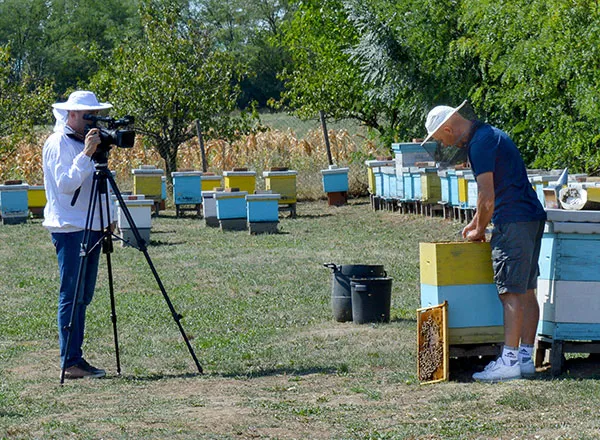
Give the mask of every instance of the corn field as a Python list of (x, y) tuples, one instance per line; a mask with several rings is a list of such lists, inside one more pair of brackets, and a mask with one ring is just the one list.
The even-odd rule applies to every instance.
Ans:
[[(205, 147), (209, 171), (218, 174), (236, 167), (244, 167), (257, 172), (257, 189), (263, 189), (262, 172), (275, 167), (285, 167), (298, 171), (297, 184), (297, 193), (300, 200), (314, 200), (323, 196), (320, 170), (328, 168), (328, 160), (322, 131), (318, 128), (311, 129), (302, 137), (298, 137), (292, 128), (285, 130), (270, 130), (246, 136), (235, 142), (230, 143), (223, 140), (210, 140), (205, 143)], [(351, 135), (347, 129), (328, 129), (332, 161), (339, 166), (346, 166), (350, 168), (349, 176), (350, 194), (355, 196), (366, 194), (367, 184), (367, 175), (364, 161), (375, 156), (388, 155), (387, 151), (378, 151), (374, 142), (359, 134)], [(20, 179), (32, 185), (43, 184), (42, 157), (42, 150), (45, 139), (50, 133), (41, 134), (34, 143), (21, 143), (0, 170), (0, 182), (10, 179)], [(138, 138), (134, 148), (130, 149), (113, 148), (109, 157), (109, 168), (116, 173), (116, 180), (122, 190), (131, 190), (133, 185), (131, 170), (144, 165), (153, 165), (164, 170), (164, 162), (155, 149), (144, 148)], [(178, 153), (178, 170), (202, 170), (202, 157), (197, 138), (180, 146)]]

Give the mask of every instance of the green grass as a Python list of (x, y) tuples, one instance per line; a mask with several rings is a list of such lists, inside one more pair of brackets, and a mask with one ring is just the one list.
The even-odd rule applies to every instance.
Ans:
[[(436, 438), (453, 439), (510, 438), (600, 439), (600, 386), (595, 378), (571, 371), (555, 381), (546, 372), (536, 379), (489, 385), (457, 380), (428, 386), (419, 385), (415, 368), (416, 334), (415, 311), (419, 306), (418, 242), (456, 239), (462, 225), (438, 219), (371, 211), (365, 199), (359, 199), (342, 208), (330, 208), (324, 201), (298, 204), (298, 219), (281, 218), (281, 234), (252, 236), (243, 232), (227, 232), (206, 228), (199, 219), (175, 219), (172, 210), (153, 220), (150, 254), (176, 310), (184, 316), (182, 322), (206, 374), (196, 376), (194, 364), (140, 251), (117, 246), (112, 256), (123, 376), (116, 376), (106, 270), (102, 261), (95, 299), (88, 310), (85, 352), (89, 361), (108, 370), (107, 379), (76, 381), (58, 386), (59, 367), (55, 313), (58, 282), (55, 253), (39, 219), (20, 226), (0, 226), (0, 438), (21, 439), (147, 439), (315, 438), (372, 439)], [(394, 282), (390, 324), (360, 325), (333, 321), (330, 306), (331, 272), (321, 265), (328, 262), (343, 264), (383, 264)]]

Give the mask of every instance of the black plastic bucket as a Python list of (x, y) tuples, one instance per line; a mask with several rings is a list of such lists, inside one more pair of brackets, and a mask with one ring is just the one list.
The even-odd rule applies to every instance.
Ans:
[(392, 278), (388, 277), (380, 277), (376, 278), (359, 278), (351, 280), (351, 287), (352, 315), (354, 323), (359, 324), (377, 322), (390, 322), (390, 317)]
[(332, 279), (332, 291), (331, 300), (333, 315), (337, 322), (353, 321), (352, 310), (352, 306), (351, 281), (355, 278), (387, 277), (383, 265), (338, 265), (330, 263), (323, 265), (333, 270)]

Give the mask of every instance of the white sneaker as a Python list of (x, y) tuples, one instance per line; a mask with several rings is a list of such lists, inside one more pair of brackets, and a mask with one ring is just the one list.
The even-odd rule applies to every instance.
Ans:
[(484, 369), (482, 372), (474, 373), (472, 377), (474, 380), (484, 382), (501, 382), (521, 378), (521, 367), (518, 362), (511, 366), (505, 365), (501, 358), (500, 358), (495, 361), (490, 362)]
[(524, 377), (531, 377), (535, 375), (536, 371), (535, 366), (533, 361), (530, 357), (529, 360), (525, 362), (520, 362), (520, 367), (521, 375)]

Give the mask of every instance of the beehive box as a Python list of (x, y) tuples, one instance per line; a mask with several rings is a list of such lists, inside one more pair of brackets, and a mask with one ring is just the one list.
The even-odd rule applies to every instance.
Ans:
[(419, 143), (409, 143), (392, 143), (392, 149), (395, 155), (395, 160), (397, 168), (412, 167), (418, 162), (425, 162), (433, 160), (430, 151), (435, 151), (438, 145), (434, 142), (428, 142), (423, 145)]
[(216, 212), (218, 220), (241, 219), (246, 219), (247, 214), (246, 201), (246, 195), (249, 194), (245, 191), (239, 191), (233, 192), (219, 191), (214, 193), (214, 198), (216, 202)]
[(383, 176), (383, 192), (382, 196), (385, 198), (392, 198), (396, 197), (396, 180), (395, 182), (396, 175), (394, 166), (382, 166), (381, 168)]
[(457, 170), (456, 173), (457, 177), (458, 197), (458, 206), (464, 208), (468, 207), (468, 179), (473, 175), (472, 171), (462, 170)]
[(280, 194), (246, 194), (247, 218), (248, 222), (254, 223), (269, 222), (278, 222), (279, 204)]
[(402, 172), (403, 180), (403, 191), (404, 189), (403, 200), (411, 201), (415, 200), (414, 195), (414, 188), (412, 176), (412, 172), (417, 169), (414, 167), (405, 167)]
[(375, 183), (375, 187), (376, 191), (375, 194), (379, 197), (384, 197), (384, 179), (383, 166), (380, 165), (373, 168), (373, 171)]
[(221, 187), (221, 183), (222, 177), (218, 175), (211, 175), (203, 174), (201, 178), (201, 187), (202, 191), (212, 191), (216, 188), (217, 188)]
[(368, 177), (368, 190), (370, 194), (377, 194), (377, 185), (374, 171), (376, 167), (377, 168), (384, 166), (395, 165), (395, 161), (381, 160), (368, 160), (364, 162), (367, 167)]
[(28, 206), (29, 210), (34, 216), (38, 216), (42, 215), (45, 206), (47, 202), (45, 188), (43, 185), (29, 185), (27, 196), (28, 196)]
[(448, 301), (448, 332), (450, 344), (490, 343), (503, 341), (503, 310), (493, 278), (490, 243), (451, 242), (447, 243), (420, 243), (421, 307), (431, 307)]
[(201, 183), (202, 172), (198, 171), (188, 171), (186, 172), (173, 172), (171, 173), (173, 180), (173, 197), (175, 205), (196, 204), (202, 204)]
[(467, 208), (476, 208), (477, 205), (478, 191), (477, 181), (472, 173), (470, 173), (464, 176), (467, 182)]
[(26, 222), (29, 214), (28, 203), (28, 184), (20, 184), (0, 185), (0, 215), (4, 224), (14, 224)]
[(420, 170), (421, 174), (421, 188), (422, 196), (421, 198), (424, 203), (434, 204), (439, 202), (441, 199), (441, 181), (436, 168), (424, 168)]
[(224, 180), (224, 184), (226, 189), (231, 189), (235, 188), (239, 189), (239, 191), (248, 193), (249, 194), (254, 194), (256, 187), (256, 171), (223, 171)]
[(448, 168), (442, 170), (438, 170), (438, 175), (440, 179), (440, 201), (447, 204), (451, 204), (451, 193), (450, 176)]
[[(600, 256), (600, 235), (584, 233), (555, 233), (544, 233), (539, 261), (540, 271), (537, 293), (540, 310), (539, 334), (561, 340), (600, 340), (600, 273), (592, 262), (597, 261)], [(559, 225), (570, 225), (573, 231), (582, 231), (600, 224), (600, 211), (579, 211), (547, 210), (550, 229), (560, 229)]]
[(413, 200), (422, 200), (422, 191), (421, 172), (421, 168), (411, 168), (410, 174), (412, 183)]
[(335, 192), (347, 192), (349, 187), (348, 182), (348, 176), (349, 168), (339, 168), (333, 165), (331, 165), (329, 169), (321, 170), (323, 185), (324, 192), (328, 193)]
[(158, 169), (154, 167), (144, 167), (132, 170), (134, 180), (133, 191), (134, 194), (141, 194), (145, 195), (146, 199), (152, 199), (153, 201), (160, 202), (163, 198), (163, 189), (162, 178), (165, 172), (161, 169)]
[(286, 171), (266, 171), (262, 173), (265, 181), (265, 189), (279, 195), (278, 204), (284, 205), (297, 203), (297, 171), (290, 170)]
[[(141, 238), (148, 244), (150, 242), (151, 224), (151, 211), (155, 201), (151, 199), (138, 198), (132, 199), (124, 197), (124, 203), (132, 218), (133, 222), (137, 228)], [(130, 245), (137, 246), (137, 242), (131, 226), (119, 201), (116, 201), (117, 215), (117, 223), (122, 236), (125, 241), (121, 243), (123, 247)]]
[(203, 204), (202, 202), (203, 212), (203, 218), (204, 216), (206, 226), (213, 227), (219, 226), (219, 223), (217, 217), (216, 200), (214, 196), (217, 191), (202, 191), (202, 196)]

